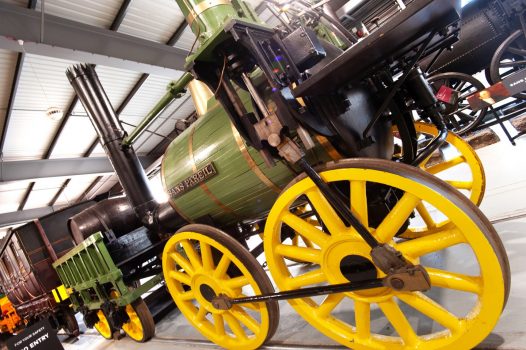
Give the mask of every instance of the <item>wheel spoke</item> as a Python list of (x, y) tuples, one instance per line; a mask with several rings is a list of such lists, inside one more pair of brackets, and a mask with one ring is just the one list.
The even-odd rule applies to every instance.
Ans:
[(302, 240), (307, 248), (314, 248), (314, 246), (311, 241), (302, 236), (298, 234), (297, 236), (301, 237)]
[(223, 277), (226, 273), (231, 261), (230, 259), (225, 253), (221, 258), (215, 270), (214, 269), (213, 277), (218, 278), (219, 278)]
[(294, 245), (287, 245), (281, 244), (275, 247), (275, 253), (286, 258), (291, 258), (296, 260), (314, 263), (319, 263), (321, 259), (321, 251), (317, 249), (303, 247), (299, 247)]
[(366, 185), (366, 181), (351, 181), (350, 185), (351, 203), (352, 212), (357, 216), (362, 224), (366, 227), (368, 227), (368, 213), (367, 204)]
[(230, 328), (236, 336), (242, 340), (246, 340), (247, 338), (246, 334), (243, 328), (237, 319), (230, 313), (224, 313), (224, 318), (227, 323), (230, 327)]
[(309, 240), (313, 242), (320, 247), (324, 247), (327, 243), (329, 239), (328, 235), (314, 226), (303, 219), (289, 212), (285, 212), (282, 217), (282, 221), (285, 223), (297, 232), (301, 232), (301, 235), (305, 237)]
[(330, 314), (339, 304), (345, 297), (345, 293), (339, 293), (335, 294), (329, 294), (325, 299), (318, 307), (316, 310), (316, 314), (321, 318), (327, 318)]
[(421, 201), (417, 206), (416, 209), (425, 223), (428, 229), (436, 228), (436, 224), (432, 218), (429, 212), (425, 206)]
[(459, 85), (455, 87), (455, 90), (458, 91), (462, 91), (462, 89), (467, 83), (467, 81), (459, 81)]
[(172, 258), (188, 275), (193, 276), (195, 272), (189, 261), (182, 256), (182, 255), (177, 252), (172, 252), (168, 255)]
[(392, 299), (384, 302), (379, 303), (380, 308), (399, 335), (403, 340), (405, 344), (411, 346), (416, 347), (415, 345), (420, 342), (418, 337), (409, 323), (407, 319), (396, 302)]
[(466, 160), (463, 155), (460, 155), (456, 157), (447, 161), (434, 165), (425, 169), (426, 171), (427, 172), (434, 175), (441, 172), (463, 163), (467, 161)]
[(194, 268), (194, 270), (198, 270), (202, 269), (201, 260), (194, 248), (194, 247), (188, 240), (184, 240), (180, 242), (190, 262)]
[(479, 295), (482, 293), (483, 283), (482, 279), (478, 276), (471, 276), (463, 274), (427, 267), (426, 266), (426, 270), (429, 274), (432, 286), (456, 290), (475, 294)]
[(416, 207), (421, 201), (417, 196), (409, 193), (405, 193), (382, 221), (375, 232), (377, 239), (381, 242), (388, 242), (396, 235)]
[(207, 312), (207, 310), (202, 306), (201, 306), (198, 311), (195, 317), (195, 321), (197, 322), (201, 322), (205, 319)]
[(366, 339), (370, 337), (370, 304), (359, 300), (355, 300), (355, 310), (356, 330), (358, 338)]
[(346, 227), (327, 200), (322, 194), (318, 188), (310, 189), (306, 194), (320, 218), (329, 231), (331, 235), (335, 236), (336, 235), (342, 234), (346, 231)]
[(473, 181), (462, 181), (450, 180), (446, 180), (447, 183), (454, 187), (458, 189), (471, 190), (473, 187)]
[(465, 242), (464, 238), (460, 231), (456, 228), (446, 230), (407, 241), (397, 244), (396, 248), (405, 255), (413, 257), (419, 257), (434, 252)]
[(248, 277), (244, 276), (240, 276), (226, 280), (222, 282), (227, 288), (234, 289), (240, 288), (249, 284), (250, 282), (248, 278)]
[(259, 333), (260, 329), (260, 324), (251, 316), (247, 313), (240, 307), (235, 305), (230, 311), (230, 312), (237, 320), (243, 324), (255, 334)]
[(454, 333), (458, 332), (462, 327), (462, 321), (453, 314), (431, 299), (420, 292), (413, 293), (403, 293), (396, 296), (404, 302), (428, 317), (437, 322)]
[(202, 242), (201, 241), (200, 246), (202, 261), (202, 265), (204, 270), (206, 271), (210, 271), (214, 270), (214, 265), (212, 253), (211, 248), (207, 243)]
[(215, 328), (215, 332), (218, 334), (225, 336), (226, 334), (224, 326), (224, 320), (222, 315), (220, 314), (213, 314), (214, 324)]
[(510, 47), (507, 48), (507, 52), (508, 51), (511, 53), (522, 56), (526, 56), (526, 50), (510, 46)]
[(189, 301), (195, 299), (195, 296), (193, 291), (191, 290), (182, 293), (178, 295), (178, 298), (183, 301)]
[(286, 282), (288, 289), (294, 289), (308, 286), (321, 283), (326, 282), (326, 278), (324, 274), (321, 269), (315, 269), (317, 270), (310, 271), (304, 274), (295, 277), (287, 278)]
[(189, 286), (191, 285), (191, 277), (187, 274), (183, 272), (177, 271), (170, 271), (169, 273), (169, 277), (178, 281)]
[(455, 117), (456, 116), (450, 116), (447, 118), (451, 123), (451, 125), (452, 123), (455, 129), (456, 130), (460, 130), (462, 127), (458, 122)]
[(516, 60), (518, 61), (514, 61), (502, 62), (500, 63), (500, 67), (504, 68), (509, 67), (513, 67), (517, 66), (526, 65), (526, 60)]

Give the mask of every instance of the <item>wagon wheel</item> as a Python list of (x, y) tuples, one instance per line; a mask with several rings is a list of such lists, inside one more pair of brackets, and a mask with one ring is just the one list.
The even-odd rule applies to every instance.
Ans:
[[(451, 131), (448, 135), (444, 144), (428, 158), (419, 165), (421, 169), (440, 178), (448, 183), (464, 194), (475, 204), (479, 206), (482, 201), (485, 191), (486, 180), (484, 168), (480, 159), (475, 151), (469, 144), (460, 137)], [(417, 132), (418, 141), (425, 143), (426, 141), (438, 135), (438, 129), (433, 125), (421, 122), (415, 122), (415, 128)], [(393, 130), (396, 139), (397, 135), (396, 126)]]
[(155, 324), (152, 315), (143, 299), (139, 298), (130, 304), (126, 305), (125, 310), (130, 320), (122, 326), (123, 331), (131, 338), (135, 341), (140, 342), (145, 342), (153, 337), (155, 333)]
[[(143, 299), (139, 297), (139, 298), (125, 306), (125, 311), (129, 317), (129, 321), (123, 324), (122, 327), (123, 331), (131, 338), (135, 341), (140, 342), (145, 342), (153, 337), (155, 333), (155, 323), (152, 315), (149, 309)], [(111, 298), (116, 298), (120, 296), (120, 294), (117, 290), (113, 290), (109, 293)], [(137, 287), (138, 285), (133, 286)]]
[[(259, 347), (276, 332), (279, 319), (279, 310), (277, 302), (238, 305), (227, 311), (216, 309), (211, 302), (212, 297), (221, 293), (233, 298), (274, 292), (271, 282), (265, 272), (255, 258), (237, 241), (222, 231), (206, 225), (189, 225), (182, 228), (169, 240), (164, 248), (162, 262), (163, 272), (167, 287), (178, 308), (188, 320), (202, 335), (222, 347), (229, 349), (255, 349)], [(236, 270), (235, 277), (231, 276), (230, 270)]]
[(487, 107), (476, 112), (472, 110), (467, 100), (467, 97), (478, 91), (483, 90), (485, 87), (479, 80), (467, 74), (454, 72), (447, 72), (434, 75), (428, 78), (428, 80), (436, 94), (442, 85), (451, 88), (459, 93), (459, 97), (457, 102), (453, 104), (446, 104), (446, 109), (444, 115), (444, 119), (449, 130), (453, 131), (460, 135), (465, 133), (477, 126), (483, 119), (488, 109)]
[(80, 335), (78, 322), (76, 320), (74, 311), (70, 308), (68, 306), (63, 312), (63, 318), (64, 324), (62, 325), (65, 331), (68, 335), (73, 337), (77, 337)]
[[(526, 42), (522, 30), (518, 30), (513, 33), (504, 41), (501, 44), (497, 49), (491, 60), (489, 71), (490, 81), (492, 85), (493, 85), (501, 81), (508, 76), (518, 71), (526, 68)], [(514, 97), (524, 99), (526, 98), (526, 93), (521, 93), (514, 95)]]
[(97, 313), (99, 320), (96, 324), (95, 322), (94, 328), (98, 331), (100, 335), (107, 339), (111, 339), (113, 338), (113, 334), (115, 330), (111, 325), (102, 310), (98, 310)]
[[(302, 247), (313, 248), (313, 243), (306, 237), (300, 233), (302, 232), (292, 231), (292, 237), (289, 238), (288, 235), (282, 236), (282, 242), (289, 243), (294, 246)], [(309, 204), (303, 204), (297, 207), (296, 207), (294, 211), (297, 216), (302, 216), (310, 211)], [(317, 218), (317, 216), (313, 214), (313, 215), (304, 218), (307, 222), (315, 226), (319, 226), (321, 224)], [(288, 259), (297, 263), (308, 263), (310, 262), (292, 257)]]
[[(404, 193), (395, 206), (376, 229), (369, 229), (379, 241), (389, 243), (403, 254), (410, 262), (423, 264), (430, 276), (432, 287), (428, 292), (398, 292), (386, 287), (368, 290), (291, 300), (290, 303), (301, 316), (327, 336), (344, 345), (357, 349), (470, 349), (486, 337), (495, 325), (506, 302), (510, 284), (509, 266), (503, 246), (495, 230), (475, 205), (451, 187), (431, 175), (413, 167), (382, 160), (357, 159), (342, 161), (328, 166), (320, 174), (327, 183), (345, 185), (350, 189), (351, 209), (364, 225), (368, 228), (367, 198), (367, 185), (374, 183), (390, 186)], [(354, 229), (346, 227), (310, 179), (300, 176), (282, 193), (269, 213), (265, 229), (265, 254), (272, 277), (281, 291), (330, 284), (336, 284), (385, 276), (372, 262), (370, 248)], [(436, 233), (412, 240), (399, 239), (394, 236), (415, 211), (416, 206), (424, 205), (435, 208), (438, 215), (443, 215), (450, 220), (449, 225)], [(325, 233), (290, 212), (290, 206), (298, 197), (305, 195), (309, 197), (330, 233)], [(301, 232), (317, 245), (316, 249), (300, 248), (280, 243), (280, 231), (284, 225)], [(290, 257), (300, 258), (314, 263), (308, 271), (289, 268), (285, 261)], [(458, 254), (462, 262), (447, 263), (438, 258), (444, 254)]]

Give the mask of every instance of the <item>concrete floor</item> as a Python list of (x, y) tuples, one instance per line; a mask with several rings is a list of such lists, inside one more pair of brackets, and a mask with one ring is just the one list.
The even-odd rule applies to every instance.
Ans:
[[(507, 306), (493, 332), (478, 348), (483, 349), (526, 349), (526, 272), (524, 268), (526, 262), (526, 181), (526, 137), (517, 140), (517, 146), (513, 147), (507, 142), (499, 129), (495, 129), (503, 141), (477, 151), (486, 169), (487, 183), (486, 194), (481, 208), (495, 226), (504, 243), (510, 260), (512, 275), (512, 287)], [(179, 312), (175, 310), (157, 324), (155, 337), (146, 344), (138, 344), (126, 337), (117, 341), (108, 341), (97, 335), (95, 331), (87, 330), (77, 341), (63, 338), (65, 350), (96, 349), (126, 349), (132, 350), (145, 348), (150, 349), (217, 349), (214, 345), (206, 342), (194, 328), (190, 326)], [(322, 335), (298, 316), (286, 302), (281, 302), (280, 307), (280, 325), (278, 331), (266, 348), (271, 349), (301, 349), (305, 348), (342, 349), (339, 345)], [(453, 254), (461, 257), (462, 250)]]

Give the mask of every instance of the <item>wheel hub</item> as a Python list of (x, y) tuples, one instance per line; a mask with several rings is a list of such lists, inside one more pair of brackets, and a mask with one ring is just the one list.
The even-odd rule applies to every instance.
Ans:
[[(363, 241), (351, 238), (342, 238), (334, 238), (327, 248), (323, 250), (323, 257), (321, 267), (330, 284), (337, 284), (362, 281), (369, 279), (382, 278), (386, 275), (376, 267), (372, 262), (370, 254), (370, 247)], [(370, 298), (375, 297), (385, 298), (391, 294), (390, 288), (378, 288), (345, 293), (352, 298)]]
[(376, 269), (374, 265), (371, 261), (366, 258), (359, 255), (348, 255), (341, 259), (340, 264), (340, 271), (343, 276), (350, 282), (356, 282), (374, 279), (377, 278), (377, 273)]
[(210, 276), (202, 274), (196, 274), (192, 281), (192, 290), (195, 291), (195, 296), (199, 303), (204, 306), (206, 310), (212, 313), (220, 313), (225, 312), (214, 307), (212, 303), (213, 298), (220, 294), (224, 294), (232, 297), (233, 293), (229, 289), (221, 287), (221, 282)]

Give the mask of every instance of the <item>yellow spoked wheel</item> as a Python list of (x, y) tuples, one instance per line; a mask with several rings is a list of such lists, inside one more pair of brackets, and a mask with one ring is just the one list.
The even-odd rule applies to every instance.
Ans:
[[(292, 238), (287, 238), (283, 240), (285, 243), (290, 242), (294, 246), (302, 247), (313, 248), (313, 243), (307, 238), (300, 233), (296, 231), (292, 233)], [(306, 217), (304, 215), (312, 211), (309, 204), (305, 204), (300, 206), (295, 209), (295, 214), (303, 217), (309, 223), (315, 226), (321, 225), (314, 214)], [(290, 258), (290, 260), (299, 263), (307, 263), (309, 262), (300, 259)]]
[[(478, 206), (482, 201), (484, 195), (486, 182), (484, 169), (481, 161), (473, 148), (465, 141), (453, 132), (449, 132), (446, 141), (446, 145), (441, 148), (442, 150), (441, 154), (433, 155), (420, 164), (420, 168), (431, 174), (436, 176), (448, 183), (463, 193), (474, 203)], [(439, 134), (436, 127), (430, 124), (420, 122), (416, 122), (415, 126), (417, 133), (435, 137)]]
[(279, 308), (276, 302), (236, 305), (228, 311), (216, 309), (211, 302), (214, 295), (225, 294), (232, 298), (275, 292), (265, 272), (254, 257), (237, 241), (222, 231), (205, 225), (188, 225), (179, 230), (167, 243), (164, 249), (162, 261), (163, 272), (167, 287), (178, 308), (198, 331), (211, 341), (227, 349), (256, 349), (274, 334), (279, 320)]
[(95, 322), (94, 328), (98, 331), (100, 335), (107, 339), (112, 339), (114, 330), (111, 326), (108, 320), (104, 314), (102, 310), (98, 310), (97, 313), (99, 320), (96, 324)]
[(152, 338), (155, 333), (155, 324), (152, 316), (146, 304), (142, 298), (140, 298), (135, 301), (127, 305), (125, 310), (130, 320), (122, 326), (123, 331), (132, 339), (138, 342), (144, 342)]
[[(470, 349), (483, 340), (490, 332), (500, 316), (509, 292), (509, 266), (503, 246), (495, 230), (477, 207), (452, 187), (416, 168), (383, 160), (355, 159), (331, 164), (321, 171), (322, 178), (334, 188), (338, 188), (349, 200), (351, 210), (380, 242), (388, 243), (401, 252), (405, 258), (426, 268), (431, 280), (432, 288), (426, 292), (397, 292), (387, 287), (299, 299), (289, 301), (295, 310), (313, 326), (332, 339), (355, 349)], [(300, 176), (282, 193), (269, 213), (265, 229), (265, 255), (272, 276), (280, 291), (363, 280), (385, 276), (372, 262), (370, 248), (354, 229), (345, 225), (310, 179)], [(413, 215), (419, 205), (432, 207), (449, 221), (448, 225), (435, 233), (411, 240), (396, 238), (397, 233)], [(372, 196), (374, 186), (390, 186), (399, 197), (396, 203), (375, 228), (369, 227), (368, 201), (377, 199)], [(296, 201), (309, 199), (327, 229), (322, 230), (299, 217), (290, 210)], [(280, 241), (281, 231), (286, 226), (301, 233), (315, 244), (313, 248), (293, 246)], [(310, 261), (309, 269), (286, 266), (289, 258)]]

